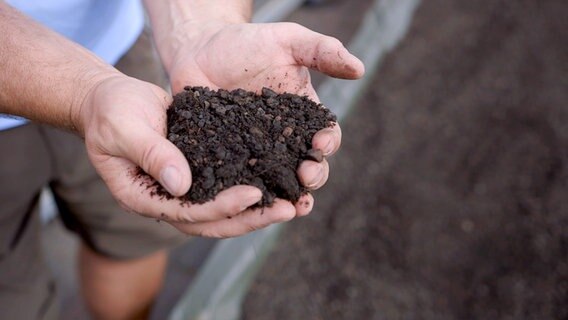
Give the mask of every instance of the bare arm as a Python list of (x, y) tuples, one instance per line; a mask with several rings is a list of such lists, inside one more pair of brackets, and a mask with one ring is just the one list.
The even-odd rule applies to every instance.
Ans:
[(119, 74), (115, 69), (98, 58), (87, 50), (27, 18), (0, 0), (0, 71), (0, 112), (22, 116), (32, 120), (36, 120), (69, 129), (75, 129), (82, 135), (82, 126), (78, 118), (78, 109), (89, 91), (102, 79)]
[(0, 0), (0, 112), (22, 116), (37, 121), (75, 130), (84, 136), (89, 158), (118, 202), (127, 210), (146, 216), (168, 221), (186, 234), (219, 237), (237, 236), (293, 217), (293, 209), (280, 205), (279, 214), (261, 216), (258, 209), (253, 210), (247, 208), (259, 201), (262, 195), (259, 189), (249, 186), (235, 186), (219, 194), (214, 201), (201, 205), (181, 206), (177, 199), (170, 200), (153, 197), (147, 187), (134, 179), (132, 173), (139, 167), (156, 179), (173, 195), (185, 195), (191, 184), (191, 173), (187, 161), (178, 149), (166, 139), (166, 111), (171, 101), (171, 96), (159, 87), (124, 75), (86, 50), (26, 18)]

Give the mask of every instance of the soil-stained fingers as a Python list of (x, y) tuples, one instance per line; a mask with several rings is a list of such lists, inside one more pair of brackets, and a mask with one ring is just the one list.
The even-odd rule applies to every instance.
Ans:
[[(180, 206), (173, 215), (176, 219), (171, 222), (206, 222), (222, 220), (239, 214), (260, 201), (262, 197), (262, 192), (256, 187), (245, 185), (238, 185), (222, 191), (216, 195), (214, 200), (209, 201), (202, 204), (183, 204), (179, 199), (175, 199)], [(167, 218), (163, 220), (170, 222)]]
[(333, 77), (347, 79), (357, 79), (363, 76), (365, 69), (362, 62), (348, 51), (339, 40), (310, 30), (300, 25), (292, 23), (280, 23), (276, 31), (279, 33), (279, 39), (282, 39), (282, 45), (290, 49), (292, 57), (298, 65), (302, 65), (319, 71)]
[(342, 136), (342, 132), (339, 124), (335, 123), (332, 127), (326, 128), (317, 132), (314, 136), (312, 140), (312, 148), (322, 150), (325, 157), (330, 156), (337, 152), (341, 144)]
[(320, 188), (327, 182), (329, 175), (329, 163), (325, 159), (318, 163), (314, 161), (308, 160), (303, 161), (297, 171), (300, 181), (304, 186), (310, 190), (316, 190)]
[(141, 199), (140, 204), (144, 207), (134, 211), (141, 213), (141, 210), (149, 210), (149, 212), (156, 212), (156, 210), (163, 210), (160, 214), (160, 219), (168, 222), (201, 223), (222, 220), (237, 215), (261, 200), (262, 194), (260, 190), (251, 186), (236, 186), (219, 193), (214, 200), (201, 204), (182, 203), (179, 199), (165, 200), (161, 200), (154, 198)]
[(240, 236), (266, 227), (272, 224), (284, 222), (291, 220), (296, 216), (296, 209), (290, 202), (280, 199), (276, 199), (272, 207), (266, 208), (249, 209), (235, 216), (221, 220), (212, 222), (196, 223), (182, 223), (176, 222), (170, 223), (179, 230), (189, 235), (198, 235), (203, 237), (216, 238), (224, 238)]
[(301, 197), (295, 205), (296, 211), (296, 216), (299, 217), (305, 216), (309, 214), (312, 210), (314, 205), (314, 199), (311, 193), (307, 193)]
[(184, 204), (177, 198), (169, 200), (154, 194), (153, 187), (148, 187), (149, 183), (154, 182), (148, 177), (142, 177), (136, 176), (137, 169), (133, 163), (123, 158), (111, 157), (98, 162), (97, 168), (114, 196), (126, 210), (148, 217), (175, 222), (201, 222), (214, 221), (235, 215), (261, 200), (262, 194), (258, 188), (250, 186), (234, 186), (218, 194), (215, 200), (200, 205), (194, 204)]

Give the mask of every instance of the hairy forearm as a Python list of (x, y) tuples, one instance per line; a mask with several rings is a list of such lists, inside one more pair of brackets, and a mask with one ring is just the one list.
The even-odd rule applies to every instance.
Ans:
[[(196, 39), (201, 36), (206, 26), (210, 24), (223, 23), (236, 23), (247, 22), (251, 20), (253, 0), (168, 0), (145, 0), (145, 5), (149, 15), (152, 26), (154, 38), (166, 70), (168, 70), (179, 46), (183, 44), (189, 39)], [(185, 30), (184, 34), (180, 34), (174, 30)]]
[(120, 74), (115, 69), (98, 58), (87, 50), (27, 18), (0, 0), (0, 71), (0, 112), (25, 117), (29, 119), (81, 132), (81, 125), (77, 117), (78, 109), (87, 94), (101, 79)]

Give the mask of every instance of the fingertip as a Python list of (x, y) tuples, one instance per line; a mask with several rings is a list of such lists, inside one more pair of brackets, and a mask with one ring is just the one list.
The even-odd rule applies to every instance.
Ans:
[(335, 153), (339, 148), (341, 144), (341, 130), (338, 124), (330, 128), (326, 128), (317, 132), (314, 136), (312, 140), (312, 148), (322, 150), (324, 156), (329, 156)]
[(365, 67), (362, 61), (354, 55), (346, 48), (342, 47), (343, 48), (337, 52), (339, 69), (335, 76), (339, 78), (351, 80), (359, 79), (364, 75), (365, 71)]
[(362, 78), (365, 70), (364, 63), (355, 56), (339, 41), (333, 38), (327, 38), (325, 43), (318, 53), (320, 63), (318, 64), (317, 69), (333, 77), (350, 80)]
[(189, 190), (191, 186), (192, 182), (192, 176), (191, 169), (189, 165), (188, 161), (180, 149), (174, 144), (171, 141), (167, 140), (169, 150), (163, 154), (165, 154), (165, 158), (169, 166), (176, 168), (179, 175), (179, 183), (177, 189), (173, 190), (175, 193), (169, 192), (176, 196), (182, 196), (186, 194)]
[(171, 195), (179, 197), (187, 193), (191, 185), (191, 173), (189, 167), (181, 169), (175, 165), (168, 165), (160, 171), (160, 175), (159, 179), (160, 183)]
[(239, 194), (239, 196), (243, 197), (252, 198), (260, 200), (262, 197), (262, 191), (257, 187), (249, 185), (238, 185), (230, 188), (236, 190)]
[(262, 192), (259, 188), (251, 186), (243, 186), (244, 191), (245, 193), (242, 210), (240, 211), (243, 211), (261, 201), (263, 196)]
[(258, 188), (253, 186), (247, 185), (238, 185), (230, 188), (219, 193), (216, 200), (224, 203), (224, 209), (222, 210), (226, 215), (231, 216), (238, 214), (259, 202), (262, 198), (262, 191)]
[(182, 190), (181, 189), (182, 185), (181, 172), (174, 166), (170, 165), (162, 169), (160, 173), (160, 182), (163, 187), (171, 194), (175, 196), (178, 196)]
[(351, 79), (359, 79), (363, 77), (365, 73), (365, 66), (362, 61), (355, 56), (351, 54), (350, 55), (352, 58), (352, 63), (348, 65), (348, 70), (351, 75)]
[(274, 222), (278, 223), (285, 222), (292, 220), (296, 215), (296, 209), (294, 205), (290, 202), (286, 200), (280, 199), (276, 199), (273, 205), (272, 209), (270, 213), (264, 213), (267, 214), (272, 214), (274, 217)]
[(312, 211), (314, 204), (314, 199), (310, 192), (301, 197), (295, 205), (296, 211), (296, 216), (300, 217), (305, 216), (306, 216)]
[(325, 175), (324, 170), (324, 166), (320, 163), (314, 161), (308, 160), (304, 160), (300, 165), (297, 171), (300, 181), (306, 188), (311, 189), (317, 188), (324, 176)]

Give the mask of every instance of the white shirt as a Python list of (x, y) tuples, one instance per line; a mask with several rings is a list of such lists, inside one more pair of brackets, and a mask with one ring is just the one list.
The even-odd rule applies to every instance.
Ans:
[[(134, 43), (142, 31), (144, 24), (144, 13), (142, 5), (139, 0), (8, 0), (7, 3), (44, 25), (73, 41), (77, 42), (97, 55), (110, 64), (115, 64), (128, 50)], [(0, 113), (0, 130), (11, 128), (25, 123), (25, 119), (14, 117)]]

